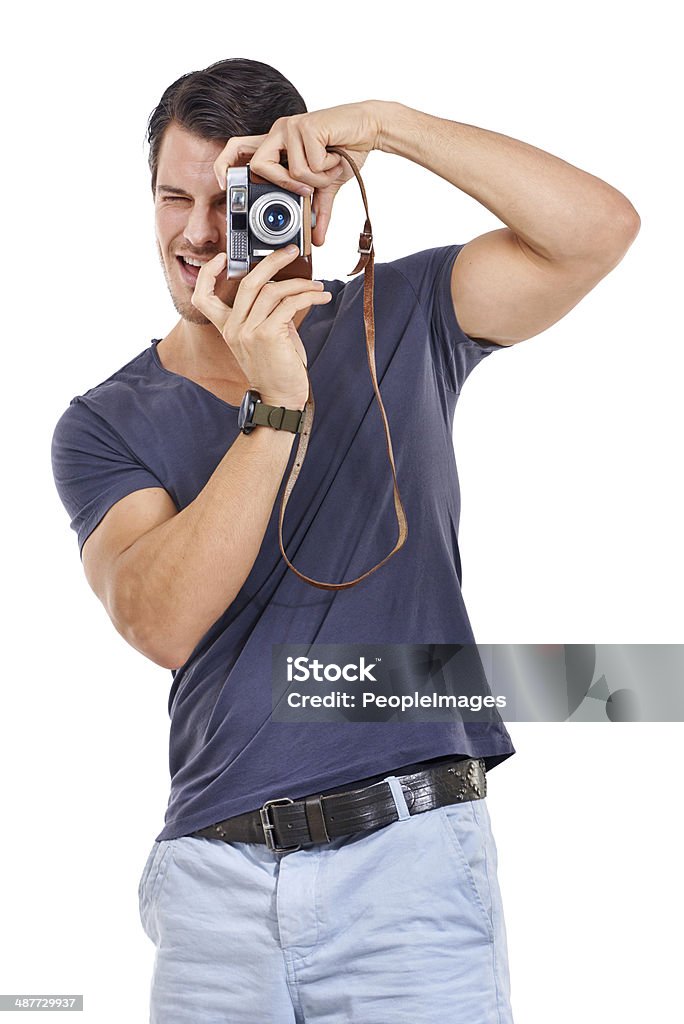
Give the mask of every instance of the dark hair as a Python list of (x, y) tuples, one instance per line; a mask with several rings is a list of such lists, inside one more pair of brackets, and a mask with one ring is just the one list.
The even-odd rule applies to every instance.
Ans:
[(216, 62), (205, 69), (183, 75), (167, 88), (147, 121), (147, 138), (150, 147), (148, 160), (152, 178), (152, 190), (154, 194), (160, 148), (165, 129), (173, 122), (204, 139), (214, 139), (226, 142), (233, 136), (266, 134), (278, 118), (307, 112), (306, 104), (291, 82), (273, 67), (261, 62), (243, 58), (234, 58)]

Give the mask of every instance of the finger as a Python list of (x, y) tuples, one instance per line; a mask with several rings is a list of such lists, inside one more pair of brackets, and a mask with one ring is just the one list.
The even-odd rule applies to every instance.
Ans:
[(313, 187), (296, 180), (286, 167), (281, 164), (281, 153), (286, 150), (285, 144), (276, 137), (265, 141), (254, 154), (250, 164), (255, 173), (267, 180), (287, 190), (303, 195), (312, 195)]
[(296, 125), (289, 125), (287, 135), (287, 171), (291, 183), (288, 188), (295, 190), (295, 186), (308, 185), (313, 189), (315, 185), (314, 181), (309, 180), (311, 173), (300, 133), (296, 129)]
[(241, 280), (232, 307), (238, 323), (246, 319), (264, 284), (275, 276), (277, 272), (293, 260), (299, 255), (299, 249), (295, 246), (291, 252), (287, 247), (276, 250), (265, 257)]
[[(308, 150), (305, 149), (305, 140), (297, 122), (287, 121), (287, 155), (288, 173), (294, 185), (301, 183), (314, 187), (325, 187), (329, 181), (327, 174), (322, 171), (314, 170), (314, 165), (325, 167), (331, 156), (336, 160), (336, 155), (327, 153), (324, 147), (310, 135), (308, 142)], [(313, 164), (310, 159), (311, 154), (315, 160)]]
[(265, 284), (253, 304), (248, 319), (252, 319), (256, 322), (261, 322), (270, 314), (278, 303), (290, 295), (298, 294), (309, 291), (320, 295), (324, 289), (323, 281), (313, 281), (309, 279), (292, 278), (281, 281), (270, 281)]
[(287, 169), (281, 162), (281, 154), (287, 152), (285, 128), (288, 119), (282, 118), (275, 122), (270, 131), (263, 139), (257, 150), (253, 153), (250, 165), (256, 174), (281, 187), (303, 194), (311, 194), (311, 190), (306, 186), (294, 181)]
[(316, 193), (316, 223), (312, 233), (312, 243), (317, 246), (323, 245), (328, 226), (331, 218), (331, 213), (334, 201), (337, 191), (330, 190), (327, 190)]
[(267, 282), (256, 299), (244, 324), (248, 329), (253, 330), (269, 316), (280, 302), (292, 295), (308, 293), (312, 296), (324, 294), (324, 287), (322, 282), (303, 279), (292, 279), (282, 282)]
[(267, 136), (263, 135), (234, 137), (230, 139), (215, 161), (213, 167), (220, 188), (226, 189), (226, 171), (229, 166), (239, 166), (241, 157), (250, 156), (256, 151)]
[(220, 252), (200, 269), (191, 301), (193, 305), (209, 319), (221, 333), (231, 310), (214, 293), (217, 277), (225, 266), (226, 252)]
[(308, 308), (313, 305), (322, 305), (331, 300), (332, 296), (329, 291), (303, 293), (289, 296), (278, 303), (270, 315), (261, 323), (264, 328), (268, 325), (279, 327), (287, 326), (298, 311)]
[(315, 173), (327, 172), (339, 165), (343, 159), (338, 153), (329, 152), (326, 148), (313, 133), (302, 128), (300, 132), (308, 164)]
[(308, 356), (300, 337), (292, 321), (289, 323), (289, 336), (291, 341), (294, 346), (296, 351), (304, 366), (308, 368)]

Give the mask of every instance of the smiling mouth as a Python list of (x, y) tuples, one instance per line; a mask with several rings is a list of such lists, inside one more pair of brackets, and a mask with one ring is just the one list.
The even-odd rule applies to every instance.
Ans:
[(191, 257), (175, 256), (181, 269), (181, 276), (189, 283), (195, 284), (201, 268), (212, 257), (199, 260)]

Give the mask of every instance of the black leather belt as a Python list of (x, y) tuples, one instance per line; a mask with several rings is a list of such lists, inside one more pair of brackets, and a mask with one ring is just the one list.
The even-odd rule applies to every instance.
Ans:
[[(317, 794), (296, 799), (285, 797), (269, 800), (259, 809), (244, 813), (191, 833), (195, 837), (219, 839), (228, 842), (260, 843), (277, 853), (295, 851), (305, 845), (329, 842), (342, 836), (387, 825), (400, 819), (389, 782), (380, 782), (363, 788), (351, 789), (329, 795)], [(461, 758), (410, 774), (397, 776), (410, 816), (452, 803), (484, 798), (486, 794), (486, 772), (484, 759)]]

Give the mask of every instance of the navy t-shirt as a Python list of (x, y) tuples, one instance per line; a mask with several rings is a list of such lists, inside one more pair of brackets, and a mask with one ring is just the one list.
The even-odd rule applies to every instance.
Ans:
[[(455, 317), (450, 290), (450, 272), (462, 244), (427, 249), (375, 267), (376, 360), (378, 380), (391, 431), (399, 487), (409, 526), (407, 542), (385, 565), (355, 587), (327, 592), (303, 582), (286, 566), (279, 549), (277, 527), (281, 492), (295, 456), (295, 441), (258, 557), (236, 598), (202, 638), (184, 665), (173, 671), (169, 698), (171, 790), (163, 828), (156, 839), (170, 839), (261, 806), (268, 799), (285, 795), (297, 798), (449, 755), (483, 756), (488, 770), (516, 752), (500, 716), (488, 721), (278, 723), (271, 720), (273, 644), (455, 644), (475, 642), (462, 597), (458, 534), (460, 498), (452, 435), (455, 404), (468, 374), (488, 354), (505, 348), (465, 336)], [(285, 550), (299, 571), (320, 581), (339, 582), (357, 577), (381, 560), (395, 545), (397, 529), (383, 426), (368, 367), (363, 320), (363, 276), (324, 281), (334, 297), (325, 305), (313, 306), (300, 327), (316, 408), (306, 461), (288, 502), (283, 531)], [(138, 488), (165, 487), (180, 511), (195, 499), (238, 435), (237, 410), (202, 386), (161, 366), (155, 341), (99, 385), (73, 399), (57, 423), (51, 446), (56, 486), (78, 536), (79, 550), (114, 502)]]

